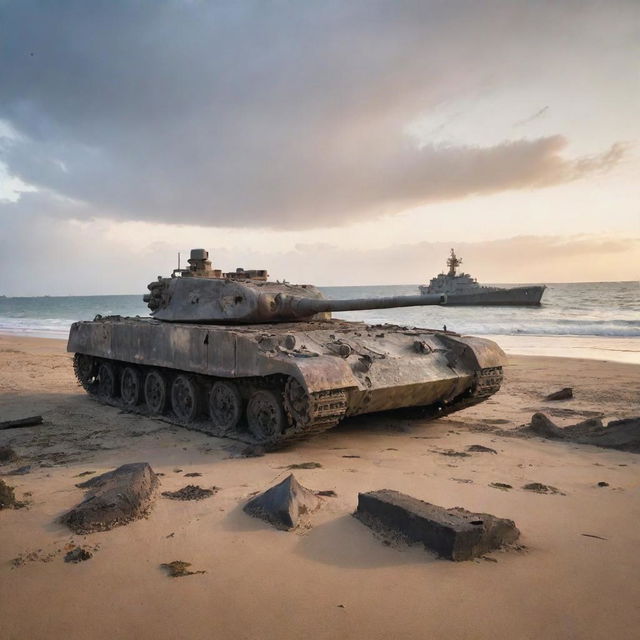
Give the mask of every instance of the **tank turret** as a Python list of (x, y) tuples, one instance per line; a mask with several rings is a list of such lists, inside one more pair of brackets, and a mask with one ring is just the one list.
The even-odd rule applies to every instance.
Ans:
[(311, 285), (295, 285), (277, 282), (268, 282), (265, 270), (238, 270), (224, 274), (219, 270), (213, 270), (206, 250), (192, 250), (189, 269), (183, 271), (175, 270), (171, 278), (160, 277), (148, 285), (150, 292), (144, 296), (154, 318), (169, 322), (220, 323), (270, 323), (330, 319), (330, 312), (446, 304), (446, 296), (441, 294), (334, 300), (326, 299), (318, 289)]

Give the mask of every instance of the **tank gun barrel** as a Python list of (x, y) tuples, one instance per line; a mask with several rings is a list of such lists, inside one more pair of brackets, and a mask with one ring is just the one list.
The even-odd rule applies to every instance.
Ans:
[(353, 299), (316, 299), (285, 295), (280, 294), (276, 299), (278, 315), (295, 318), (308, 317), (316, 313), (365, 310), (418, 306), (442, 305), (446, 304), (446, 294), (440, 294), (376, 297)]

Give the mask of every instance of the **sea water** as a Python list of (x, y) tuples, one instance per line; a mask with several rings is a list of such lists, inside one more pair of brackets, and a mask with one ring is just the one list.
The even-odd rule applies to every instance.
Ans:
[[(640, 363), (640, 282), (605, 282), (601, 283), (574, 283), (549, 285), (539, 307), (414, 307), (339, 313), (337, 317), (374, 323), (384, 323), (451, 330), (464, 334), (487, 336), (497, 341), (507, 352), (534, 355), (552, 355), (582, 357)], [(0, 333), (28, 336), (66, 338), (72, 321), (93, 319), (97, 315), (148, 316), (148, 310), (140, 295), (113, 295), (109, 296), (27, 297), (0, 298)], [(417, 285), (385, 285), (378, 286), (320, 287), (328, 298), (358, 298), (418, 294)]]

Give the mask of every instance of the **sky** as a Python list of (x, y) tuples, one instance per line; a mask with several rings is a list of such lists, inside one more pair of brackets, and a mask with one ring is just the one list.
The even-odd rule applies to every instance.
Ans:
[(139, 293), (158, 274), (168, 274), (191, 247), (207, 247), (219, 269), (266, 268), (274, 278), (325, 285), (420, 283), (442, 270), (451, 246), (463, 257), (465, 270), (487, 283), (640, 280), (640, 3), (635, 0), (582, 1), (364, 0), (309, 2), (249, 0), (199, 0), (61, 1), (0, 0), (0, 295)]

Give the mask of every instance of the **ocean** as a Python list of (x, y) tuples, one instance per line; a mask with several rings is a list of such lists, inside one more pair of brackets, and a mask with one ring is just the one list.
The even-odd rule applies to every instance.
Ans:
[[(604, 282), (598, 283), (549, 284), (540, 307), (417, 307), (340, 313), (339, 317), (373, 323), (386, 323), (433, 328), (446, 328), (460, 333), (492, 337), (509, 353), (590, 358), (640, 364), (640, 282)], [(95, 315), (147, 316), (148, 310), (140, 295), (111, 295), (105, 296), (41, 297), (0, 297), (0, 333), (25, 336), (66, 338), (72, 321), (93, 319)], [(355, 298), (418, 294), (417, 285), (385, 285), (378, 286), (320, 287), (328, 298)]]

